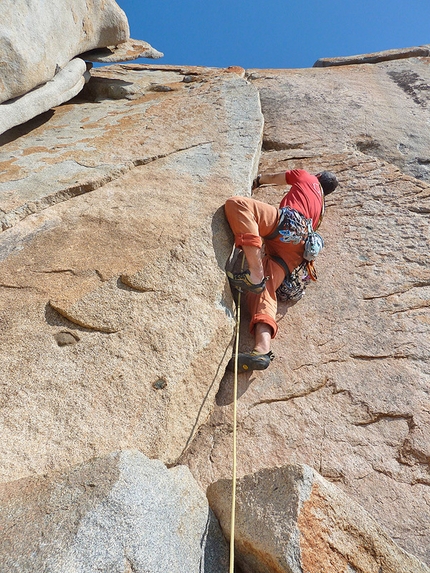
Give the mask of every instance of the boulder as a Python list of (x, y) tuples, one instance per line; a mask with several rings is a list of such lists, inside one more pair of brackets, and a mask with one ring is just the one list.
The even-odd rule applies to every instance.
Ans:
[(56, 0), (48, 4), (39, 2), (29, 2), (25, 0), (2, 0), (2, 17), (0, 25), (0, 52), (2, 56), (2, 65), (0, 73), (0, 102), (23, 95), (36, 87), (49, 81), (75, 56), (92, 49), (119, 44), (129, 39), (129, 28), (126, 15), (114, 0)]
[[(289, 465), (281, 467), (263, 470), (240, 479), (237, 484), (235, 511), (235, 560), (244, 571), (255, 573), (319, 573), (324, 571), (335, 573), (427, 573), (430, 569), (420, 561), (397, 546), (371, 516), (336, 487), (306, 465)], [(229, 539), (231, 532), (231, 508), (232, 480), (221, 480), (210, 485), (207, 492), (210, 505), (219, 519), (222, 528)]]
[[(428, 59), (407, 59), (373, 65), (304, 70), (262, 70), (248, 72), (253, 84), (259, 87), (265, 124), (260, 172), (304, 167), (314, 173), (327, 168), (337, 172), (341, 186), (327, 198), (327, 213), (320, 229), (326, 245), (316, 262), (318, 280), (296, 305), (279, 304), (279, 333), (272, 346), (276, 357), (267, 371), (239, 375), (238, 432), (238, 471), (241, 476), (269, 467), (291, 463), (309, 464), (364, 507), (402, 548), (430, 564), (430, 531), (428, 526), (429, 462), (428, 436), (430, 431), (428, 387), (430, 382), (428, 366), (430, 336), (428, 314), (430, 292), (428, 278), (430, 187), (426, 160), (430, 146), (428, 131), (429, 109), (424, 100), (426, 90), (408, 93), (389, 77), (394, 71), (405, 77), (428, 77)], [(227, 374), (222, 382), (211, 419), (199, 431), (183, 460), (204, 487), (216, 480), (231, 476), (232, 374)], [(268, 186), (259, 188), (254, 196), (277, 206), (286, 189)], [(244, 307), (240, 343), (242, 350), (252, 349)]]
[(228, 549), (217, 521), (208, 506), (207, 500), (185, 466), (179, 466), (168, 470), (161, 462), (149, 459), (137, 451), (122, 451), (88, 461), (61, 474), (20, 480), (0, 486), (0, 526), (3, 533), (0, 540), (0, 569), (9, 573), (33, 573), (38, 570), (67, 573), (88, 573), (94, 571), (109, 571), (113, 573), (156, 573), (166, 572), (197, 573), (217, 573), (227, 570)]
[[(221, 208), (229, 195), (248, 193), (258, 163), (262, 132), (262, 115), (256, 89), (237, 74), (222, 70), (161, 68), (128, 65), (96, 70), (103, 91), (92, 88), (87, 100), (74, 100), (46, 115), (43, 123), (36, 119), (1, 136), (0, 212), (4, 230), (0, 235), (0, 346), (1, 436), (1, 482), (63, 468), (121, 448), (137, 448), (149, 456), (173, 464), (214, 407), (214, 398), (228, 360), (234, 328), (231, 296), (223, 269), (233, 243)], [(124, 88), (123, 99), (108, 99), (108, 84)], [(154, 91), (153, 86), (165, 86), (169, 91)]]

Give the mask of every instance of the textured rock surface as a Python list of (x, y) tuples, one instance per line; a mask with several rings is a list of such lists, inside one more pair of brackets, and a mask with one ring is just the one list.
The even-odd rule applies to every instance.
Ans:
[[(258, 573), (320, 573), (324, 571), (336, 573), (429, 573), (428, 567), (396, 545), (369, 514), (332, 484), (325, 480), (309, 467), (300, 465), (263, 470), (238, 481), (236, 498), (235, 557), (243, 570)], [(209, 501), (227, 537), (230, 537), (231, 480), (221, 480), (211, 485), (208, 490)]]
[(45, 571), (68, 573), (84, 573), (92, 571), (108, 571), (114, 573), (155, 573), (168, 571), (186, 573), (217, 573), (227, 570), (228, 549), (218, 523), (208, 506), (207, 500), (186, 468), (182, 465), (169, 470), (158, 460), (150, 460), (137, 451), (124, 451), (90, 461), (51, 478), (25, 479), (0, 486), (0, 527), (2, 531), (0, 542), (0, 569), (9, 573), (30, 573)]
[(319, 157), (336, 153), (353, 153), (357, 151), (393, 163), (405, 173), (430, 182), (430, 131), (428, 127), (430, 119), (430, 58), (423, 57), (395, 60), (373, 65), (354, 65), (321, 69), (317, 68), (292, 70), (250, 70), (249, 77), (260, 90), (265, 118), (265, 150), (285, 151), (285, 157)]
[(25, 0), (2, 0), (2, 16), (0, 24), (0, 52), (2, 56), (2, 65), (0, 71), (0, 102), (22, 95), (39, 85), (51, 80), (73, 57), (92, 49), (119, 44), (129, 39), (129, 28), (126, 16), (114, 0), (56, 0), (48, 4), (43, 2), (29, 2)]
[[(323, 168), (337, 171), (342, 185), (327, 201), (327, 213), (321, 229), (327, 245), (317, 263), (319, 282), (310, 286), (303, 300), (293, 307), (279, 305), (280, 332), (272, 347), (277, 357), (267, 371), (239, 377), (238, 467), (240, 475), (275, 465), (300, 462), (312, 466), (363, 505), (403, 548), (430, 563), (429, 492), (430, 479), (429, 322), (430, 288), (428, 271), (430, 187), (427, 182), (428, 132), (429, 110), (426, 99), (419, 103), (412, 92), (408, 95), (388, 75), (396, 70), (411, 78), (428, 70), (429, 59), (411, 60), (382, 64), (325, 69), (252, 72), (253, 84), (259, 86), (265, 120), (264, 149), (260, 170), (303, 167), (315, 172)], [(201, 429), (184, 460), (203, 485), (231, 475), (231, 450), (232, 376), (227, 373), (217, 397), (217, 406), (207, 426)], [(278, 188), (262, 187), (255, 196), (276, 205), (284, 193)], [(251, 345), (244, 318), (240, 345), (245, 349)], [(357, 141), (365, 137), (375, 145), (358, 149)], [(397, 149), (397, 141), (408, 143), (407, 157)], [(384, 154), (400, 166), (379, 159)], [(422, 172), (414, 156), (423, 158)], [(367, 107), (367, 100), (373, 101), (374, 111)], [(409, 125), (401, 118), (415, 118)], [(422, 179), (412, 178), (415, 171)], [(396, 124), (389, 116), (399, 118)]]
[(2, 179), (0, 186), (4, 231), (0, 236), (0, 283), (2, 434), (1, 451), (2, 481), (76, 464), (94, 455), (126, 447), (139, 447), (145, 454), (173, 463), (210, 411), (228, 357), (233, 331), (230, 296), (223, 269), (232, 244), (221, 209), (229, 194), (247, 192), (257, 165), (261, 145), (262, 119), (256, 88), (234, 73), (191, 68), (158, 70), (139, 66), (119, 66), (114, 70), (99, 69), (100, 78), (126, 87), (129, 99), (69, 102), (45, 117), (42, 125), (35, 120), (2, 136)]

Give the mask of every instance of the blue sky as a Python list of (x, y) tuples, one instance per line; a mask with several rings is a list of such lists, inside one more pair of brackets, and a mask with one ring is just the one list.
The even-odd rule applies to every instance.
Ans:
[[(144, 40), (163, 53), (165, 57), (157, 62), (164, 64), (224, 67), (238, 65), (247, 68), (292, 68), (311, 67), (318, 58), (351, 55), (390, 49), (430, 44), (430, 0), (424, 0), (306, 0), (219, 0), (207, 2), (200, 0), (116, 0), (128, 17), (132, 38)], [(152, 63), (147, 58), (140, 63)]]

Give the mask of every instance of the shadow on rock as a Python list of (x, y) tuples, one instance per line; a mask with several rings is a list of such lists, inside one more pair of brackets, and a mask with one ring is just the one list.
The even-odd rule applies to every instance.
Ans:
[(27, 135), (32, 131), (40, 127), (51, 120), (56, 111), (52, 110), (49, 110), (41, 114), (20, 125), (16, 126), (12, 128), (0, 135), (0, 147), (4, 145), (12, 142), (23, 136)]
[(226, 264), (231, 252), (232, 246), (234, 242), (234, 238), (225, 216), (224, 210), (224, 206), (220, 206), (216, 211), (212, 218), (212, 240), (214, 251), (219, 267), (223, 270), (225, 270)]
[[(220, 387), (216, 396), (216, 404), (219, 406), (226, 406), (234, 402), (234, 373), (227, 371), (224, 376), (220, 384)], [(252, 373), (239, 373), (238, 378), (237, 397), (240, 398), (248, 389), (253, 380)]]
[(47, 323), (51, 326), (67, 327), (68, 329), (83, 332), (92, 332), (92, 330), (81, 326), (72, 322), (68, 319), (63, 316), (48, 303), (45, 306), (45, 319)]
[[(189, 446), (195, 435), (196, 430), (198, 429), (201, 416), (204, 409), (204, 406), (218, 377), (221, 366), (228, 351), (230, 347), (227, 347), (223, 356), (223, 358), (219, 365), (211, 383), (209, 386), (198, 411), (195, 421), (189, 436), (183, 450), (181, 455), (183, 455), (187, 448)], [(223, 382), (226, 376), (222, 379), (220, 387), (222, 387)], [(220, 391), (218, 390), (217, 397)]]

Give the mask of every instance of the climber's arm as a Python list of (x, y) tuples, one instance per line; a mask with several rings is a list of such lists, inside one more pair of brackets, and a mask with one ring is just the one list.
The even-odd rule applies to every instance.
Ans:
[(285, 171), (275, 173), (267, 173), (259, 175), (254, 180), (253, 185), (253, 189), (259, 186), (264, 184), (273, 185), (286, 185)]

